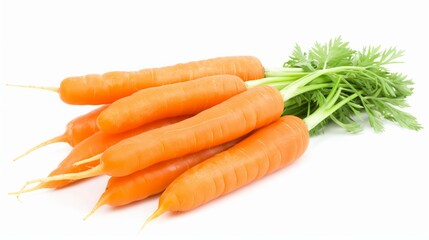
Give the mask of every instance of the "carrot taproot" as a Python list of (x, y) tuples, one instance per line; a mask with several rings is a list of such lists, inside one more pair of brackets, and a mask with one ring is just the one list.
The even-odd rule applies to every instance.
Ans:
[(15, 161), (25, 156), (38, 149), (53, 143), (64, 142), (68, 143), (72, 147), (76, 145), (93, 134), (99, 131), (96, 120), (99, 114), (108, 107), (108, 105), (104, 105), (87, 113), (77, 117), (73, 119), (67, 123), (65, 132), (62, 134), (45, 141), (31, 148), (20, 155), (13, 160)]
[(188, 169), (205, 160), (231, 147), (240, 141), (243, 138), (239, 138), (229, 142), (207, 149), (181, 157), (159, 163), (129, 175), (121, 177), (111, 177), (107, 184), (106, 189), (90, 212), (84, 219), (88, 218), (91, 215), (99, 208), (104, 205), (116, 206), (121, 206), (144, 199), (150, 196), (160, 193), (177, 177)]
[(159, 200), (159, 207), (148, 219), (145, 224), (164, 213), (168, 211), (188, 211), (228, 193), (238, 189), (252, 182), (265, 176), (290, 164), (301, 156), (305, 151), (309, 143), (309, 133), (305, 122), (298, 117), (287, 115), (273, 123), (258, 130), (231, 148), (208, 159), (185, 172), (174, 180), (166, 189), (162, 194)]
[(86, 178), (106, 174), (112, 176), (125, 176), (157, 163), (203, 150), (235, 139), (279, 119), (283, 111), (283, 99), (278, 90), (270, 86), (257, 86), (232, 97), (214, 106), (178, 123), (149, 131), (124, 140), (110, 147), (102, 154), (98, 165), (88, 170), (77, 173), (64, 174), (28, 181), (25, 186), (34, 183), (68, 179), (72, 180)]
[(101, 131), (108, 133), (117, 133), (129, 130), (156, 120), (170, 117), (195, 114), (201, 111), (217, 104), (233, 96), (246, 90), (245, 84), (239, 77), (232, 75), (215, 75), (184, 82), (143, 89), (131, 95), (118, 100), (113, 103), (107, 108), (101, 112), (97, 119), (97, 123)]
[(63, 79), (59, 87), (20, 86), (16, 85), (14, 86), (44, 89), (58, 93), (63, 102), (70, 104), (81, 105), (89, 105), (108, 104), (133, 93), (141, 89), (197, 79), (202, 77), (225, 74), (236, 75), (245, 81), (259, 79), (264, 77), (264, 68), (258, 58), (251, 56), (227, 56), (194, 61), (156, 68), (147, 68), (136, 71), (113, 71), (102, 74), (90, 74), (82, 76), (74, 76)]
[(338, 78), (332, 89), (321, 105), (312, 113), (303, 119), (292, 115), (285, 115), (275, 122), (256, 131), (236, 145), (225, 151), (188, 170), (171, 183), (160, 197), (158, 208), (146, 221), (142, 228), (150, 221), (168, 211), (188, 211), (228, 193), (238, 189), (287, 165), (298, 159), (307, 149), (309, 142), (310, 132), (334, 113), (362, 94), (361, 91), (349, 93), (347, 97), (341, 94), (343, 89), (339, 86), (340, 80)]
[[(100, 131), (87, 138), (75, 146), (70, 153), (48, 176), (55, 176), (59, 174), (74, 173), (84, 171), (96, 166), (98, 162), (91, 162), (80, 165), (74, 165), (74, 163), (101, 153), (105, 151), (109, 147), (117, 143), (122, 140), (153, 129), (158, 128), (182, 121), (191, 116), (180, 116), (176, 117), (155, 121), (129, 131), (118, 134), (107, 134)], [(57, 181), (43, 182), (31, 188), (24, 191), (19, 191), (16, 193), (21, 193), (33, 191), (44, 188), (62, 188), (74, 182), (74, 180), (59, 180)]]

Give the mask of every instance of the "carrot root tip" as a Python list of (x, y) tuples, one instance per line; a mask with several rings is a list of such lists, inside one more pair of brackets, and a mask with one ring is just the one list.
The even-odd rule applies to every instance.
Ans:
[(24, 157), (25, 156), (38, 149), (48, 145), (51, 144), (59, 142), (66, 142), (67, 140), (67, 139), (66, 135), (62, 134), (62, 135), (57, 136), (51, 139), (45, 141), (29, 149), (20, 155), (13, 159), (13, 161), (15, 161)]
[(106, 199), (104, 195), (102, 195), (95, 205), (91, 210), (83, 219), (84, 221), (92, 215), (93, 215), (94, 212), (106, 203), (105, 202)]
[(59, 92), (59, 88), (55, 87), (40, 86), (28, 85), (12, 84), (6, 83), (6, 86), (13, 87), (24, 88), (28, 88), (44, 90), (55, 92)]
[(100, 154), (98, 154), (92, 157), (79, 161), (74, 163), (73, 166), (78, 166), (82, 165), (86, 163), (93, 162), (99, 160), (100, 160), (102, 153)]
[(141, 227), (139, 232), (143, 232), (141, 231), (145, 228), (147, 224), (153, 220), (166, 212), (168, 210), (163, 206), (162, 205), (148, 218), (147, 219)]
[(29, 184), (26, 183), (19, 191), (14, 192), (10, 192), (7, 194), (12, 195), (17, 195), (18, 198), (21, 194), (26, 193), (32, 192), (43, 188), (44, 187), (43, 184), (39, 184), (31, 188), (25, 189)]
[(11, 192), (8, 194), (12, 195), (16, 195), (18, 201), (21, 194), (31, 192), (39, 189), (42, 188), (42, 184), (39, 184), (31, 188), (27, 189), (26, 189), (28, 185), (38, 182), (39, 181), (34, 180), (30, 181), (27, 181), (18, 191), (14, 192)]

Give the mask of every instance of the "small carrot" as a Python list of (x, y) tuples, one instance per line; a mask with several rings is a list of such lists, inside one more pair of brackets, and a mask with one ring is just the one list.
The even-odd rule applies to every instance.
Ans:
[(201, 111), (217, 104), (233, 96), (246, 90), (245, 84), (239, 77), (232, 75), (216, 75), (205, 77), (194, 80), (144, 89), (141, 90), (131, 95), (118, 100), (113, 103), (107, 108), (101, 112), (97, 119), (97, 123), (101, 131), (108, 133), (117, 133), (129, 130), (156, 120), (170, 117), (195, 114)]
[(19, 87), (26, 87), (43, 89), (57, 92), (64, 103), (72, 104), (89, 105), (108, 104), (133, 93), (141, 89), (181, 82), (192, 80), (208, 76), (225, 74), (238, 76), (244, 81), (264, 78), (264, 68), (261, 63), (256, 57), (250, 56), (227, 56), (183, 63), (157, 68), (148, 68), (137, 71), (114, 71), (101, 74), (90, 74), (83, 76), (68, 77), (61, 81), (59, 88), (51, 87), (23, 86)]
[[(177, 117), (159, 120), (150, 123), (135, 129), (119, 134), (107, 134), (100, 131), (87, 138), (75, 146), (67, 157), (59, 164), (57, 168), (50, 173), (49, 176), (54, 176), (59, 174), (74, 173), (87, 170), (97, 165), (97, 162), (92, 162), (82, 165), (74, 165), (74, 163), (101, 153), (105, 151), (108, 147), (112, 146), (122, 140), (152, 129), (163, 127), (183, 120), (190, 116), (180, 116)], [(61, 188), (66, 186), (73, 182), (73, 180), (58, 180), (60, 181), (43, 182), (25, 191), (16, 192), (21, 193), (28, 192), (44, 188)]]
[(99, 131), (96, 120), (99, 114), (108, 107), (108, 105), (104, 105), (97, 108), (85, 114), (75, 118), (66, 125), (66, 129), (64, 133), (60, 135), (43, 142), (33, 147), (17, 157), (13, 160), (17, 160), (40, 148), (45, 146), (51, 144), (59, 142), (64, 142), (68, 143), (72, 147), (76, 145), (96, 132)]
[(101, 196), (95, 206), (85, 218), (85, 219), (95, 212), (100, 207), (107, 204), (111, 206), (122, 206), (137, 201), (142, 200), (150, 196), (160, 193), (177, 177), (188, 169), (205, 160), (231, 147), (241, 140), (241, 138), (207, 149), (181, 157), (159, 163), (129, 175), (122, 177), (111, 177), (108, 182), (105, 192)]
[(112, 176), (125, 176), (157, 163), (179, 157), (218, 145), (222, 144), (247, 134), (252, 131), (279, 119), (283, 110), (283, 101), (281, 96), (275, 88), (268, 86), (257, 86), (232, 97), (219, 104), (201, 112), (194, 116), (175, 124), (152, 130), (124, 140), (107, 149), (101, 156), (99, 164), (91, 169), (77, 173), (65, 174), (29, 181), (25, 185), (40, 182), (71, 179), (79, 179), (106, 174)]
[(231, 148), (212, 157), (190, 169), (175, 179), (166, 189), (162, 194), (159, 200), (159, 207), (148, 219), (146, 223), (159, 216), (167, 211), (187, 211), (244, 186), (273, 172), (290, 164), (301, 156), (307, 148), (309, 141), (309, 133), (305, 122), (300, 118), (293, 116), (284, 116), (275, 122), (258, 130)]

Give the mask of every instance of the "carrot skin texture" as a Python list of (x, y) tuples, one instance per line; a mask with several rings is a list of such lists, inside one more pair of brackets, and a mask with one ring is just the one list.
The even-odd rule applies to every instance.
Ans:
[(159, 205), (160, 213), (167, 211), (189, 211), (201, 205), (242, 187), (290, 164), (301, 156), (305, 151), (309, 142), (309, 134), (304, 121), (297, 117), (293, 116), (285, 116), (270, 125), (256, 131), (248, 137), (229, 149), (199, 164), (182, 174), (171, 183), (163, 193), (159, 200)]
[(111, 103), (121, 98), (129, 95), (141, 89), (197, 79), (208, 76), (225, 74), (236, 75), (245, 81), (259, 79), (264, 77), (264, 69), (258, 58), (251, 56), (232, 56), (228, 57), (222, 57), (184, 63), (157, 68), (150, 68), (132, 72), (120, 71), (109, 72), (102, 74), (91, 74), (83, 76), (65, 78), (61, 83), (59, 90), (60, 98), (65, 102), (71, 104), (104, 104)]
[(72, 146), (76, 145), (93, 134), (99, 131), (98, 125), (96, 120), (100, 113), (104, 111), (110, 105), (104, 105), (89, 112), (74, 119), (68, 123), (66, 127), (66, 131), (64, 134), (67, 138), (67, 142)]
[(242, 139), (237, 139), (232, 141), (207, 149), (181, 157), (159, 163), (129, 175), (122, 177), (111, 177), (109, 180), (105, 191), (100, 198), (100, 200), (103, 204), (107, 204), (111, 206), (122, 206), (137, 201), (142, 200), (150, 196), (160, 193), (176, 178), (185, 171), (199, 163), (229, 148), (237, 143)]
[(215, 75), (194, 80), (144, 89), (140, 90), (132, 95), (123, 98), (116, 101), (103, 111), (100, 114), (97, 119), (97, 123), (100, 130), (107, 133), (118, 133), (129, 130), (153, 121), (166, 118), (185, 115), (192, 115), (200, 112), (246, 90), (246, 86), (242, 80), (238, 77), (233, 75)]
[(256, 129), (269, 124), (279, 119), (283, 111), (283, 100), (281, 95), (275, 88), (268, 86), (257, 86), (230, 98), (221, 103), (201, 112), (198, 114), (181, 122), (147, 132), (127, 139), (111, 147), (105, 151), (101, 157), (102, 173), (112, 176), (124, 176), (145, 168), (156, 163), (179, 157), (227, 142), (247, 134)]
[[(90, 137), (86, 139), (74, 147), (69, 155), (59, 164), (57, 168), (50, 173), (49, 176), (68, 173), (74, 173), (84, 171), (96, 166), (98, 163), (97, 161), (91, 162), (83, 165), (75, 166), (73, 164), (79, 161), (96, 155), (103, 152), (109, 147), (127, 138), (155, 128), (161, 127), (181, 121), (187, 118), (189, 116), (182, 116), (156, 121), (132, 130), (119, 134), (115, 134), (113, 135), (104, 133), (99, 131)], [(66, 186), (75, 181), (73, 180), (59, 180), (55, 181), (45, 182), (41, 183), (42, 188), (61, 188)]]

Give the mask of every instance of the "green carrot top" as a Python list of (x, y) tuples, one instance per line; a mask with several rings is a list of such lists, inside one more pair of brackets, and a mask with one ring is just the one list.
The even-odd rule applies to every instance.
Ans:
[(299, 45), (296, 45), (288, 61), (284, 63), (283, 68), (267, 70), (263, 79), (247, 82), (249, 87), (265, 84), (271, 85), (278, 88), (282, 94), (285, 101), (284, 115), (290, 114), (305, 118), (312, 134), (320, 133), (327, 123), (331, 121), (351, 132), (361, 131), (362, 127), (356, 118), (363, 112), (367, 115), (370, 125), (377, 133), (383, 131), (383, 119), (396, 122), (402, 127), (414, 130), (423, 128), (412, 115), (401, 110), (401, 108), (407, 107), (406, 98), (411, 95), (413, 82), (401, 73), (391, 72), (386, 65), (400, 63), (397, 59), (403, 56), (404, 51), (395, 48), (381, 49), (381, 47), (365, 47), (360, 51), (349, 48), (349, 42), (345, 42), (339, 37), (324, 44), (316, 43), (308, 52), (304, 52)]

